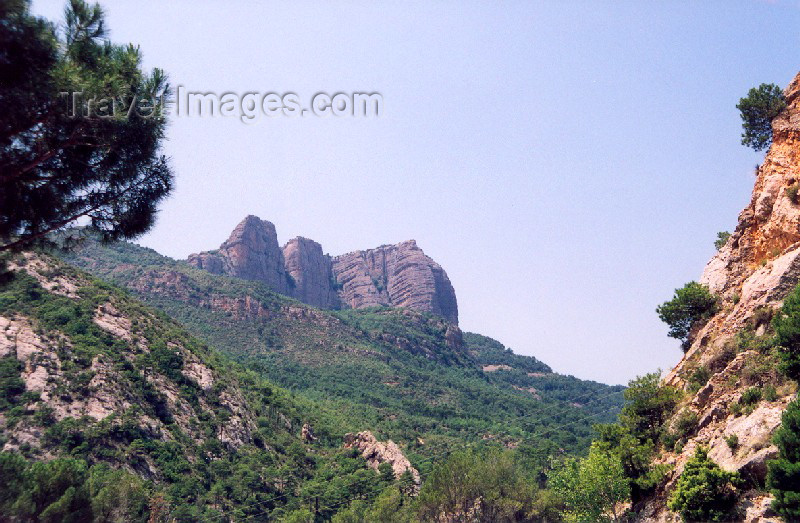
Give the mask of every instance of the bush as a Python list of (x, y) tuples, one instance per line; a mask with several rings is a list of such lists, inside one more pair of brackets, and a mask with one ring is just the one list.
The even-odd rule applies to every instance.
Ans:
[(743, 131), (741, 143), (757, 151), (769, 147), (772, 141), (772, 131), (771, 122), (786, 106), (786, 100), (780, 87), (774, 84), (762, 84), (757, 88), (751, 88), (747, 96), (741, 99), (736, 107), (740, 110), (742, 121)]
[(745, 390), (739, 400), (739, 403), (744, 406), (751, 406), (756, 404), (760, 401), (762, 397), (762, 390), (756, 387), (752, 387), (746, 390)]
[(662, 304), (655, 309), (660, 319), (670, 326), (669, 336), (681, 340), (683, 351), (689, 350), (690, 334), (693, 327), (700, 322), (709, 319), (717, 310), (718, 297), (710, 293), (706, 286), (693, 281), (688, 283), (682, 289), (676, 289), (673, 299)]
[(580, 460), (568, 459), (556, 464), (550, 476), (550, 483), (553, 490), (565, 500), (569, 517), (577, 521), (604, 521), (609, 513), (613, 513), (613, 520), (618, 520), (617, 505), (630, 499), (630, 487), (619, 456), (604, 449), (602, 445), (594, 442), (587, 457)]
[(738, 447), (739, 446), (739, 442), (738, 435), (734, 433), (724, 437), (724, 439), (727, 445), (730, 449), (731, 451), (735, 451)]
[(772, 505), (774, 510), (788, 521), (795, 521), (800, 519), (800, 400), (795, 399), (787, 407), (782, 416), (782, 424), (775, 434), (773, 440), (779, 450), (779, 458), (768, 463), (767, 486), (775, 498)]
[(800, 184), (794, 183), (785, 189), (785, 193), (787, 197), (792, 203), (797, 204), (798, 202), (798, 191), (800, 191)]
[(668, 502), (668, 507), (672, 510), (680, 513), (684, 521), (719, 521), (726, 517), (735, 503), (737, 498), (734, 484), (738, 482), (738, 474), (724, 471), (715, 462), (708, 458), (706, 448), (698, 447), (693, 457), (687, 462), (683, 472), (679, 478), (675, 489)]
[(698, 417), (696, 413), (689, 409), (683, 409), (680, 413), (674, 423), (675, 432), (679, 439), (687, 436), (697, 427)]
[(710, 378), (711, 374), (710, 370), (705, 366), (701, 365), (693, 371), (689, 378), (688, 383), (688, 390), (693, 393), (696, 392), (706, 384)]

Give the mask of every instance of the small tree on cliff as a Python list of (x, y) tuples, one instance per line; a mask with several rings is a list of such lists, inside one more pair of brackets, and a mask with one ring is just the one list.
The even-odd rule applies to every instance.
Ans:
[(82, 0), (69, 0), (63, 32), (45, 20), (31, 15), (29, 0), (0, 1), (0, 178), (0, 252), (20, 250), (43, 242), (47, 234), (81, 220), (104, 240), (135, 237), (150, 228), (155, 216), (157, 203), (171, 192), (173, 175), (165, 157), (159, 153), (166, 125), (164, 102), (171, 92), (163, 71), (142, 72), (140, 50), (134, 45), (114, 45), (105, 40), (106, 30), (103, 11), (98, 5), (89, 6)]
[(776, 432), (773, 439), (780, 452), (779, 459), (768, 463), (767, 485), (775, 498), (773, 502), (773, 508), (788, 521), (795, 521), (800, 520), (800, 400), (796, 399), (791, 402), (783, 413), (781, 426)]
[(762, 84), (757, 88), (751, 88), (746, 97), (740, 99), (736, 107), (740, 110), (743, 129), (742, 144), (752, 148), (757, 151), (769, 147), (772, 141), (772, 133), (771, 122), (786, 106), (786, 99), (780, 87), (774, 84)]
[(792, 380), (800, 381), (800, 286), (798, 286), (785, 300), (780, 312), (773, 320), (773, 324), (776, 334), (776, 341), (781, 359), (780, 369)]
[(689, 336), (693, 326), (700, 322), (708, 319), (716, 312), (718, 299), (709, 290), (705, 285), (693, 281), (688, 283), (682, 288), (676, 289), (673, 299), (664, 303), (657, 307), (656, 311), (660, 319), (670, 326), (669, 336), (681, 340), (683, 351), (689, 350)]

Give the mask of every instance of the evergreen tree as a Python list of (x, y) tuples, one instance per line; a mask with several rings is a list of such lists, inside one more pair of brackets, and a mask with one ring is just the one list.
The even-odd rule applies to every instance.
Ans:
[(762, 84), (757, 88), (750, 88), (747, 97), (742, 98), (736, 107), (740, 110), (743, 125), (742, 144), (752, 148), (757, 151), (769, 147), (772, 141), (772, 133), (771, 122), (786, 106), (786, 100), (780, 87), (774, 84)]
[(157, 203), (170, 193), (174, 178), (166, 158), (159, 153), (166, 125), (164, 103), (171, 92), (166, 77), (158, 68), (149, 73), (142, 72), (139, 47), (115, 45), (107, 41), (103, 10), (97, 5), (90, 6), (81, 0), (69, 0), (63, 32), (52, 24), (30, 14), (30, 1), (12, 0), (0, 2), (0, 145), (0, 252), (18, 250), (46, 242), (46, 235), (79, 222), (106, 240), (134, 237), (146, 231), (154, 221)]
[(768, 466), (767, 485), (774, 497), (773, 508), (788, 521), (800, 520), (800, 400), (794, 399), (787, 407), (782, 416), (782, 424), (775, 434), (773, 440), (779, 450), (779, 459), (769, 462)]
[(669, 336), (681, 340), (683, 351), (689, 350), (689, 339), (692, 328), (700, 322), (711, 317), (717, 310), (717, 297), (711, 294), (706, 286), (693, 281), (688, 283), (682, 288), (676, 289), (672, 300), (666, 302), (657, 307), (656, 311), (660, 319), (669, 325)]
[(776, 332), (776, 341), (779, 347), (779, 352), (781, 359), (781, 369), (791, 380), (800, 381), (800, 285), (785, 299), (781, 312), (773, 320), (773, 325)]
[(698, 446), (693, 457), (688, 460), (673, 492), (668, 502), (668, 507), (672, 510), (680, 513), (684, 521), (719, 521), (724, 519), (732, 508), (736, 501), (736, 493), (733, 484), (738, 482), (738, 474), (724, 471), (712, 460), (707, 456), (707, 449)]

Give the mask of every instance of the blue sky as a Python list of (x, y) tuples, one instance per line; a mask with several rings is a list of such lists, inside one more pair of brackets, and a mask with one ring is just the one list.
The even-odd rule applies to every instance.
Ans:
[[(712, 253), (717, 231), (734, 229), (739, 212), (749, 200), (754, 166), (764, 156), (740, 146), (740, 121), (735, 105), (749, 88), (764, 82), (785, 86), (800, 69), (800, 2), (794, 1), (612, 2), (554, 1), (524, 2), (309, 2), (138, 1), (106, 0), (104, 4), (113, 41), (139, 43), (147, 66), (165, 68), (174, 84), (203, 92), (296, 92), (305, 103), (316, 92), (380, 92), (385, 108), (381, 118), (264, 118), (249, 126), (234, 118), (174, 118), (165, 145), (177, 175), (177, 189), (162, 209), (157, 226), (138, 242), (176, 258), (218, 246), (245, 214), (255, 214), (276, 224), (281, 243), (297, 235), (314, 238), (332, 255), (412, 238), (446, 269), (457, 291), (462, 328), (495, 337), (518, 352), (536, 356), (560, 372), (611, 383), (624, 383), (637, 375), (676, 364), (682, 353), (653, 310), (678, 287), (699, 276)], [(35, 0), (34, 13), (60, 19), (64, 2)]]

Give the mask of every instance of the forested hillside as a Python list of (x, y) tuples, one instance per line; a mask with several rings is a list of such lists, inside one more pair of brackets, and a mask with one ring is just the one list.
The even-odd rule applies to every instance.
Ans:
[(340, 414), (327, 421), (341, 432), (369, 429), (407, 444), (411, 453), (429, 457), (459, 447), (469, 441), (495, 440), (510, 445), (530, 444), (579, 452), (587, 448), (594, 423), (614, 420), (622, 401), (622, 389), (552, 373), (548, 367), (532, 357), (515, 355), (493, 339), (466, 333), (439, 317), (407, 309), (377, 308), (325, 312), (271, 292), (259, 283), (210, 274), (126, 242), (105, 246), (89, 241), (68, 260), (109, 281), (125, 286), (146, 302), (157, 307), (183, 323), (195, 335), (278, 384)]

